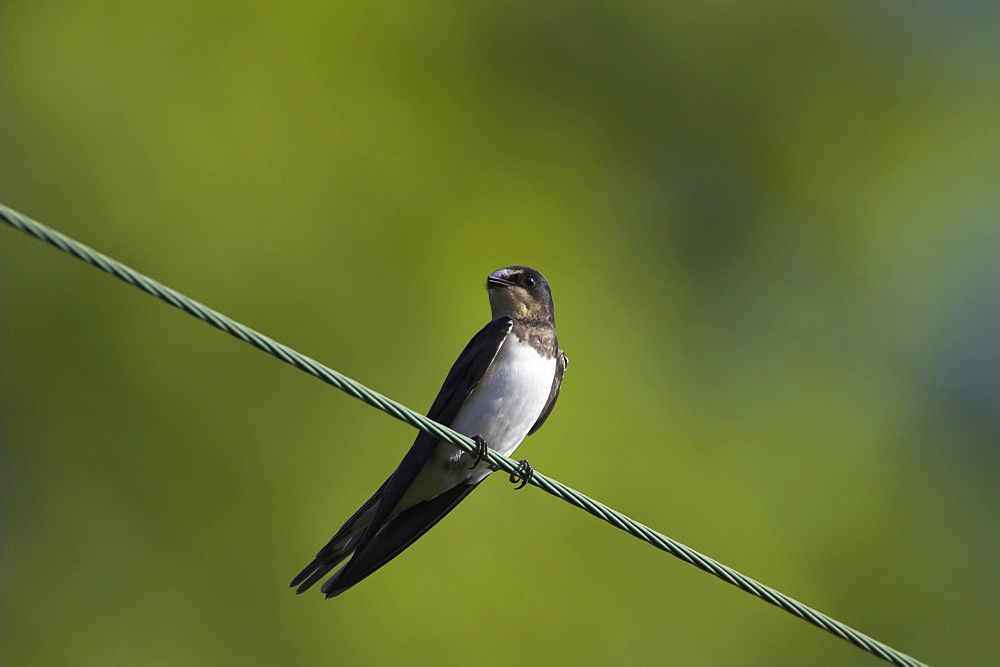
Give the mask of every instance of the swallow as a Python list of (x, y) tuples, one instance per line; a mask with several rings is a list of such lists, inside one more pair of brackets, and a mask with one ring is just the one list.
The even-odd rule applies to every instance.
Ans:
[[(495, 469), (485, 458), (488, 447), (509, 457), (525, 437), (536, 432), (548, 418), (558, 398), (568, 359), (558, 345), (550, 286), (541, 273), (524, 266), (509, 266), (493, 272), (485, 281), (493, 318), (469, 342), (449, 372), (427, 416), (475, 440), (478, 451), (472, 455), (421, 431), (395, 471), (370, 498), (355, 512), (289, 585), (302, 594), (350, 556), (350, 560), (322, 585), (321, 590), (329, 599), (346, 591), (392, 560), (444, 517)], [(530, 464), (523, 460), (517, 473), (510, 480), (524, 485), (532, 475)]]

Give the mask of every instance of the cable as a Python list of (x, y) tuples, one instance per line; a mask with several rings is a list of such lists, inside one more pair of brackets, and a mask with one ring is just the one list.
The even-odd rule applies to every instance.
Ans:
[[(11, 226), (48, 243), (126, 282), (243, 341), (248, 343), (386, 413), (469, 453), (476, 453), (476, 445), (471, 439), (450, 429), (284, 345), (275, 341), (67, 236), (0, 204), (0, 218)], [(892, 664), (902, 667), (925, 667), (923, 663), (730, 568), (536, 471), (530, 479), (531, 484), (692, 565), (719, 578)], [(490, 450), (487, 455), (492, 464), (508, 473), (518, 472), (519, 463)]]

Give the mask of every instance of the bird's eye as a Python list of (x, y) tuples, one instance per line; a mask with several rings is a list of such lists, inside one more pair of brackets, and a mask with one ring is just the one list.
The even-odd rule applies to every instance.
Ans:
[(533, 288), (536, 283), (536, 278), (531, 274), (527, 274), (523, 277), (522, 281), (525, 287), (529, 288)]

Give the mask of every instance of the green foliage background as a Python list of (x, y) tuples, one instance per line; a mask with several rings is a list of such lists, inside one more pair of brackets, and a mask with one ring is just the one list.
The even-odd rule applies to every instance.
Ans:
[[(738, 569), (925, 661), (966, 665), (996, 662), (1000, 412), (1000, 120), (1000, 17), (993, 2), (594, 2), (284, 3), (13, 0), (2, 4), (2, 201), (416, 408), (426, 410), (455, 355), (488, 317), (483, 278), (503, 264), (531, 264), (546, 273), (554, 288), (561, 341), (573, 361), (559, 406), (548, 424), (519, 449), (537, 468)], [(293, 595), (286, 583), (393, 468), (414, 437), (409, 428), (7, 227), (2, 238), (2, 656), (8, 665), (876, 665), (876, 660), (533, 489), (514, 494), (498, 475), (402, 557), (341, 599)]]

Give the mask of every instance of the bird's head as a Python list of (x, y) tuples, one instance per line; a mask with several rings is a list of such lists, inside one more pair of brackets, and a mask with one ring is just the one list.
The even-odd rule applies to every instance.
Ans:
[(493, 319), (504, 316), (508, 316), (517, 319), (544, 321), (554, 319), (553, 303), (549, 284), (541, 273), (525, 266), (510, 266), (498, 270), (488, 276), (486, 284), (491, 306)]

